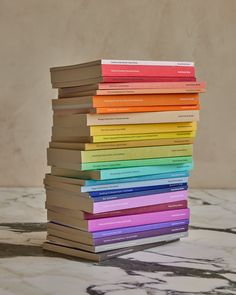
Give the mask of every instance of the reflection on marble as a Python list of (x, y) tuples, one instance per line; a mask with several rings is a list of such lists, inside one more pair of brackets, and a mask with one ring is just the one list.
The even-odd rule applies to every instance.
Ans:
[(190, 233), (189, 238), (163, 246), (131, 254), (97, 264), (42, 251), (41, 246), (46, 236), (45, 230), (46, 214), (44, 209), (45, 195), (43, 189), (1, 189), (0, 190), (0, 295), (54, 295), (73, 294), (110, 295), (147, 295), (212, 294), (236, 294), (236, 197), (236, 190), (190, 190), (190, 205), (192, 212)]

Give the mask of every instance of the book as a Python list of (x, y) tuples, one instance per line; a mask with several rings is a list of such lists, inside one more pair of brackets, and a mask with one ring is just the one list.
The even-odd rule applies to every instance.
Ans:
[(150, 140), (128, 141), (119, 142), (97, 143), (90, 143), (68, 142), (49, 142), (49, 147), (52, 148), (70, 149), (77, 150), (95, 150), (114, 149), (123, 148), (142, 147), (151, 146), (172, 145), (189, 144), (193, 144), (194, 140), (194, 138), (189, 137), (191, 138), (168, 138)]
[(93, 245), (96, 240), (102, 238), (110, 237), (115, 236), (127, 234), (140, 232), (159, 229), (164, 228), (170, 227), (179, 226), (189, 225), (189, 219), (181, 219), (183, 220), (170, 221), (159, 223), (148, 224), (139, 226), (127, 227), (95, 232), (91, 232), (83, 231), (76, 227), (71, 227), (67, 225), (59, 224), (51, 222), (47, 222), (47, 229), (54, 230), (66, 233), (72, 235), (77, 240), (83, 243)]
[[(81, 131), (77, 128), (63, 128), (57, 127), (59, 128), (53, 127), (52, 130), (52, 135), (51, 140), (54, 142), (68, 142), (77, 143), (75, 142), (82, 143), (106, 143), (126, 141), (126, 142), (130, 141), (151, 140), (161, 139), (186, 138), (195, 138), (196, 134), (196, 130), (197, 126), (193, 124), (193, 125), (182, 127), (180, 128), (190, 129), (189, 131), (185, 131), (169, 132), (146, 133), (124, 134), (97, 135), (93, 136), (87, 135), (89, 136), (81, 136)], [(120, 133), (122, 129), (126, 132), (134, 128), (132, 127), (127, 129), (128, 128), (116, 129), (115, 130)], [(132, 133), (137, 131), (131, 130)], [(151, 128), (150, 129), (154, 128), (148, 124)], [(142, 131), (145, 132), (145, 130)], [(134, 125), (129, 125), (132, 126)], [(104, 127), (103, 130), (104, 132)]]
[(68, 98), (52, 99), (52, 109), (67, 109), (82, 108), (121, 107), (136, 107), (159, 106), (174, 106), (178, 105), (182, 106), (187, 105), (199, 105), (199, 94), (195, 93), (181, 93), (177, 94), (147, 94), (117, 95), (105, 95), (78, 97)]
[(91, 232), (106, 230), (110, 229), (126, 227), (142, 225), (148, 224), (155, 223), (185, 219), (189, 219), (189, 209), (177, 209), (179, 210), (174, 210), (159, 212), (144, 213), (131, 215), (122, 216), (114, 217), (102, 218), (91, 220), (82, 220), (61, 214), (48, 210), (47, 213), (47, 217), (49, 221), (75, 226), (83, 230)]
[[(138, 167), (118, 168), (113, 169), (91, 170), (86, 170), (84, 171), (67, 169), (56, 167), (55, 166), (51, 167), (51, 175), (66, 177), (77, 178), (87, 180), (91, 179), (92, 180), (107, 180), (135, 177), (150, 175), (161, 173), (169, 173), (177, 171), (188, 171), (192, 170), (193, 166), (192, 159), (191, 157), (177, 157), (177, 160), (174, 156), (173, 158), (157, 158), (157, 160), (160, 159), (160, 161), (155, 162), (156, 166), (142, 166)], [(175, 163), (175, 159), (177, 162)]]
[(126, 209), (113, 211), (101, 213), (93, 214), (78, 210), (69, 209), (57, 206), (52, 206), (47, 204), (47, 201), (45, 204), (45, 208), (48, 210), (76, 218), (83, 220), (89, 220), (93, 219), (111, 217), (122, 216), (132, 214), (136, 214), (152, 212), (166, 211), (170, 210), (187, 208), (187, 200), (182, 200), (178, 201), (155, 205)]
[(58, 97), (69, 97), (74, 96), (74, 94), (82, 92), (98, 90), (116, 90), (120, 91), (125, 90), (135, 90), (142, 89), (140, 90), (147, 89), (169, 89), (170, 91), (173, 89), (184, 89), (190, 91), (195, 89), (201, 91), (201, 90), (205, 91), (206, 87), (206, 83), (197, 81), (195, 82), (141, 82), (135, 83), (137, 82), (121, 83), (103, 83), (84, 85), (73, 87), (59, 88), (58, 91)]
[(149, 112), (155, 112), (176, 111), (196, 110), (200, 110), (200, 105), (188, 105), (180, 106), (176, 105), (178, 106), (159, 106), (137, 107), (117, 107), (95, 108), (82, 108), (78, 107), (66, 109), (57, 109), (57, 108), (53, 110), (55, 116), (56, 115), (64, 115), (83, 114), (89, 113), (94, 114), (102, 114), (123, 113), (128, 113)]
[(65, 168), (73, 169), (81, 163), (107, 162), (112, 161), (129, 160), (170, 157), (192, 156), (193, 150), (192, 145), (188, 144), (189, 145), (158, 146), (150, 147), (129, 148), (125, 149), (99, 150), (91, 151), (70, 150), (49, 148), (47, 149), (48, 165), (55, 166), (59, 166), (62, 162)]
[[(121, 243), (126, 242), (136, 241), (139, 243), (141, 239), (155, 238), (163, 235), (167, 235), (175, 233), (185, 232), (188, 230), (188, 226), (180, 226), (168, 228), (164, 228), (156, 230), (150, 231), (141, 232), (133, 234), (129, 234), (120, 236), (115, 236), (108, 238), (101, 238), (99, 242), (94, 245), (90, 245), (86, 244), (76, 241), (74, 237), (65, 233), (58, 231), (48, 231), (47, 240), (53, 243), (57, 243), (71, 247), (76, 248), (87, 251), (97, 253), (117, 249), (117, 243), (122, 247)], [(146, 240), (145, 243), (146, 245)]]
[(80, 192), (92, 192), (92, 194), (97, 191), (115, 190), (119, 189), (136, 188), (140, 187), (153, 186), (165, 184), (168, 180), (168, 183), (176, 183), (176, 178), (183, 183), (189, 176), (189, 171), (179, 171), (181, 172), (165, 173), (162, 175), (156, 175), (148, 176), (133, 178), (129, 180), (123, 178), (119, 181), (115, 180), (111, 181), (105, 181), (101, 183), (97, 180), (96, 183), (87, 183), (83, 180), (73, 178), (63, 177), (54, 176), (47, 173), (43, 182), (47, 185), (55, 185), (59, 182), (63, 187), (63, 184), (68, 184), (80, 186)]
[[(48, 177), (51, 175), (46, 175), (44, 180), (44, 184), (52, 187), (71, 190), (71, 191), (84, 193), (89, 192), (90, 192), (92, 196), (95, 196), (95, 192), (101, 191), (102, 192), (106, 191), (105, 192), (104, 194), (111, 194), (111, 191), (115, 191), (124, 189), (143, 188), (151, 186), (152, 187), (163, 185), (173, 184), (180, 183), (184, 183), (188, 181), (189, 172), (186, 172), (182, 174), (184, 176), (178, 177), (173, 177), (161, 179), (158, 179), (142, 181), (127, 182), (111, 184), (102, 185), (84, 186), (74, 184), (67, 182), (56, 181), (56, 180)], [(102, 193), (98, 194), (102, 196)]]
[(111, 200), (107, 201), (102, 201), (96, 202), (97, 198), (88, 198), (76, 192), (60, 189), (56, 187), (52, 186), (46, 186), (46, 201), (48, 205), (53, 206), (57, 206), (66, 208), (71, 209), (84, 211), (92, 214), (126, 209), (135, 208), (154, 205), (173, 202), (187, 199), (187, 190), (168, 192), (170, 193), (160, 193), (129, 198)]
[(201, 93), (206, 91), (204, 89), (194, 88), (190, 89), (180, 88), (170, 88), (165, 89), (161, 88), (163, 89), (139, 89), (119, 90), (95, 90), (76, 92), (75, 93), (65, 96), (60, 96), (57, 98), (64, 98), (79, 97), (103, 95), (121, 95), (146, 94), (157, 94), (184, 93)]
[(113, 250), (99, 253), (93, 253), (61, 245), (48, 242), (48, 241), (43, 243), (43, 249), (46, 251), (50, 251), (58, 253), (62, 255), (72, 256), (78, 258), (80, 258), (97, 262), (99, 262), (114, 258), (120, 256), (129, 254), (134, 252), (141, 251), (151, 248), (164, 245), (173, 242), (180, 240), (176, 238), (176, 236), (169, 237), (163, 236), (166, 238), (161, 242), (160, 242), (149, 244), (127, 247), (120, 249)]
[(54, 67), (50, 69), (51, 75), (51, 81), (53, 88), (93, 84), (93, 83), (104, 82), (142, 81), (143, 80), (154, 81), (158, 78), (183, 78), (187, 79), (190, 78), (195, 80), (195, 70), (193, 62), (167, 62), (135, 61), (113, 60), (109, 60), (101, 59), (93, 62), (61, 67)]
[(107, 185), (120, 184), (125, 183), (138, 182), (154, 180), (179, 177), (189, 177), (189, 170), (184, 170), (182, 171), (175, 171), (171, 172), (148, 175), (133, 177), (125, 177), (113, 179), (103, 180), (88, 180), (76, 178), (57, 176), (49, 174), (46, 174), (46, 179), (50, 181), (55, 181), (72, 184), (82, 186), (96, 186), (103, 185), (101, 186)]
[(188, 163), (192, 162), (192, 156), (186, 156), (182, 157), (178, 156), (179, 157), (163, 158), (141, 159), (135, 160), (113, 161), (105, 162), (83, 163), (79, 163), (72, 166), (74, 167), (69, 167), (68, 168), (68, 163), (62, 163), (62, 162), (58, 165), (54, 167), (71, 170), (79, 170), (83, 171), (94, 170), (108, 169), (121, 168), (135, 167), (152, 166), (168, 164), (177, 164)]
[[(139, 88), (135, 89), (110, 89), (79, 91), (80, 90), (68, 92), (63, 93), (63, 91), (59, 91), (58, 99), (59, 98), (67, 98), (85, 96), (109, 95), (119, 95), (140, 94), (160, 94), (181, 93), (200, 93), (205, 92), (205, 89), (197, 87), (193, 87), (189, 88), (149, 88), (143, 89)], [(75, 87), (71, 87), (70, 89), (73, 88), (77, 88)], [(67, 88), (63, 88), (61, 89), (65, 89)]]
[[(69, 127), (53, 126), (52, 129), (52, 137), (61, 137), (65, 136), (69, 137), (78, 136), (82, 137), (87, 136), (99, 136), (97, 135), (104, 136), (109, 135), (106, 141), (112, 140), (109, 138), (116, 138), (116, 141), (120, 141), (122, 137), (117, 137), (117, 135), (130, 135), (127, 138), (131, 137), (132, 138), (134, 134), (138, 134), (141, 138), (143, 132), (145, 134), (150, 133), (162, 133), (162, 132), (166, 133), (177, 132), (192, 131), (196, 131), (197, 127), (197, 122), (178, 122), (174, 123), (170, 123), (136, 124), (113, 125), (99, 126), (83, 126), (83, 128), (76, 126), (68, 128)], [(173, 135), (163, 135), (164, 138), (168, 138)], [(102, 141), (98, 137), (98, 141)], [(137, 137), (134, 138), (137, 140)]]
[(165, 123), (188, 122), (199, 121), (199, 111), (195, 110), (189, 110), (187, 111), (176, 111), (156, 112), (152, 112), (148, 113), (144, 112), (140, 113), (133, 113), (101, 114), (77, 114), (60, 116), (54, 115), (53, 118), (53, 122), (54, 126), (59, 127), (75, 127), (82, 128), (86, 126), (107, 125), (137, 124), (148, 124)]

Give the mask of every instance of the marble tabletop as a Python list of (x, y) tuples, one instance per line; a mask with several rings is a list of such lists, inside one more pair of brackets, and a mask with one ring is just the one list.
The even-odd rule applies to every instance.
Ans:
[(213, 294), (236, 294), (236, 190), (190, 190), (191, 225), (189, 237), (177, 242), (144, 251), (131, 254), (103, 262), (99, 264), (87, 262), (77, 259), (64, 257), (48, 252), (43, 252), (41, 246), (46, 236), (45, 230), (46, 214), (44, 207), (45, 197), (44, 190), (40, 188), (0, 188), (0, 295), (65, 295), (78, 295), (82, 294), (99, 295), (143, 295)]

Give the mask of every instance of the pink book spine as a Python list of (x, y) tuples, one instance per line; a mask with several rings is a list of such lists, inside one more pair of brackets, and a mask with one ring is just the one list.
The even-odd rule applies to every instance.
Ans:
[(185, 82), (189, 81), (193, 82), (197, 81), (195, 77), (168, 77), (140, 76), (103, 76), (103, 81), (101, 82), (108, 83), (114, 83), (121, 82), (119, 83), (128, 82)]
[(165, 66), (143, 65), (117, 65), (103, 64), (102, 67), (102, 75), (105, 76), (123, 76), (127, 77), (132, 76), (139, 76), (143, 77), (143, 76), (166, 77), (195, 77), (195, 67), (193, 66)]
[(88, 228), (89, 232), (92, 232), (112, 229), (128, 227), (143, 225), (148, 224), (158, 223), (170, 221), (175, 221), (185, 219), (189, 219), (189, 209), (187, 208), (188, 209), (173, 210), (169, 211), (157, 212), (124, 216), (109, 218), (103, 218), (95, 220), (89, 220), (88, 223)]
[(101, 90), (124, 89), (167, 89), (171, 88), (178, 89), (178, 88), (183, 89), (183, 88), (190, 89), (205, 89), (206, 87), (206, 83), (204, 82), (143, 82), (135, 83), (130, 82), (132, 83), (99, 83), (99, 87), (97, 87)]
[(99, 213), (112, 211), (125, 209), (132, 208), (136, 208), (140, 207), (160, 204), (178, 201), (182, 200), (186, 200), (188, 195), (188, 191), (187, 190), (183, 190), (183, 191), (155, 194), (146, 196), (142, 196), (130, 198), (120, 199), (110, 201), (98, 202), (94, 202), (94, 214)]

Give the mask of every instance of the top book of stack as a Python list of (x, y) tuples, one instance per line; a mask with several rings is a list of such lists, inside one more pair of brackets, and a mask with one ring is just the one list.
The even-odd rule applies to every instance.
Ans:
[(194, 62), (158, 61), (149, 61), (127, 60), (110, 60), (102, 59), (96, 61), (68, 66), (50, 68), (52, 87), (55, 88), (72, 87), (84, 85), (101, 83), (136, 82), (167, 82), (196, 81)]

